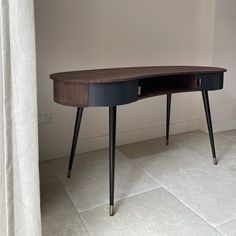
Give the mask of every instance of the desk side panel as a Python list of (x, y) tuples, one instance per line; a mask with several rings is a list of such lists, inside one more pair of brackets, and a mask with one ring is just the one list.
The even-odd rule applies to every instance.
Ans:
[(54, 80), (54, 101), (57, 103), (64, 105), (80, 107), (84, 107), (88, 106), (88, 84), (73, 83), (69, 82), (58, 81)]

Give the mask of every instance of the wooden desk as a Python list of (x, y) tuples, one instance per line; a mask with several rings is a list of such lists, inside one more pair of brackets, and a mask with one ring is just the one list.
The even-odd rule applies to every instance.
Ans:
[(214, 164), (217, 164), (212, 125), (208, 95), (208, 91), (213, 90), (218, 90), (223, 88), (223, 77), (226, 69), (222, 68), (210, 67), (171, 66), (162, 67), (145, 67), (123, 68), (104, 69), (80, 71), (64, 72), (52, 74), (50, 76), (54, 83), (54, 100), (59, 104), (78, 107), (77, 112), (69, 165), (67, 177), (71, 176), (72, 166), (84, 107), (109, 106), (109, 174), (110, 206), (110, 215), (114, 215), (114, 184), (115, 162), (115, 147), (116, 125), (116, 106), (130, 103), (153, 96), (167, 95), (166, 137), (166, 143), (168, 146), (169, 140), (170, 108), (171, 106), (171, 94), (175, 93), (195, 91), (202, 91), (204, 104)]

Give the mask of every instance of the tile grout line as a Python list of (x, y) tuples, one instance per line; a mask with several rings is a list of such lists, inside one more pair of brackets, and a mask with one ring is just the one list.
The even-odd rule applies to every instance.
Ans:
[(85, 225), (85, 227), (87, 230), (90, 236), (94, 236), (93, 235), (88, 225), (87, 224), (86, 220), (84, 219), (82, 215), (77, 212), (79, 216), (79, 217), (84, 225)]
[[(236, 177), (236, 173), (235, 173), (223, 165), (220, 165), (218, 166), (225, 170), (231, 174)], [(216, 134), (227, 139), (228, 140), (233, 141), (231, 142), (235, 142), (235, 140), (231, 137), (234, 137), (235, 139), (236, 136), (229, 137), (221, 134), (219, 133)]]
[[(138, 166), (136, 164), (136, 166), (142, 170), (154, 180), (158, 183), (159, 183), (162, 188), (163, 188), (171, 194), (176, 198), (183, 204), (187, 207), (198, 216), (202, 219), (208, 224), (212, 227), (214, 228), (220, 233), (224, 235), (222, 232), (217, 229), (219, 227), (231, 221), (236, 219), (236, 216), (233, 217), (227, 220), (221, 224), (215, 225), (212, 224), (207, 220), (196, 212), (193, 209), (180, 199), (173, 193), (169, 190), (157, 180), (147, 172)], [(199, 155), (203, 156), (203, 154), (201, 152), (200, 154), (193, 148), (187, 146), (181, 143), (176, 143), (181, 147), (187, 148), (192, 151), (198, 154)], [(226, 171), (230, 174), (236, 177), (236, 174), (232, 171), (225, 167), (221, 165), (217, 166), (219, 167)], [(235, 143), (235, 140), (229, 137), (220, 134), (216, 134), (223, 137), (231, 141), (234, 141)], [(234, 137), (236, 137), (235, 135)]]
[(224, 225), (236, 219), (236, 216), (232, 217), (232, 218), (225, 221), (221, 224), (218, 224), (216, 227), (216, 228)]
[[(86, 212), (103, 206), (108, 205), (109, 202), (104, 204), (100, 204), (90, 208), (82, 211), (78, 211), (73, 202), (71, 198), (59, 177), (52, 164), (52, 168), (54, 172), (57, 179), (61, 185), (63, 189), (66, 194), (66, 195), (69, 199), (70, 203), (72, 204), (72, 206), (75, 210), (77, 214), (81, 220), (83, 224), (91, 236), (93, 236), (92, 232), (91, 232), (89, 227), (86, 223), (85, 219), (82, 216), (82, 214)], [(117, 199), (116, 201), (121, 201), (129, 198), (132, 197), (148, 192), (161, 188), (161, 184), (160, 186), (157, 186), (132, 195)], [(130, 162), (131, 166), (132, 164), (132, 162), (125, 156)], [(155, 182), (158, 182), (152, 178)], [(142, 171), (140, 168), (139, 169)], [(123, 153), (122, 154), (123, 156)]]
[[(222, 165), (219, 166), (231, 174), (235, 177), (236, 177), (236, 173), (235, 173), (226, 167)], [(233, 138), (225, 136), (221, 134), (218, 134), (218, 135), (223, 137), (233, 142), (235, 142), (235, 140)], [(232, 136), (235, 137), (236, 137), (236, 136)]]
[[(160, 185), (160, 186), (146, 190), (142, 192), (132, 195), (122, 198), (121, 198), (116, 201), (121, 201), (138, 195), (141, 194), (152, 191), (156, 189), (162, 188), (166, 190), (168, 192), (175, 198), (180, 201), (183, 205), (190, 209), (192, 212), (203, 220), (209, 225), (219, 232), (219, 233), (225, 235), (216, 228), (227, 223), (235, 219), (236, 217), (233, 218), (219, 225), (214, 226), (196, 212), (193, 209), (180, 199), (166, 187), (160, 183), (160, 182), (147, 172), (135, 164), (128, 158), (122, 153), (131, 163), (132, 165), (136, 167), (147, 175), (157, 183)], [(90, 232), (90, 229), (86, 221), (81, 214), (92, 209), (98, 208), (99, 207), (104, 206), (108, 203), (96, 206), (81, 212), (78, 212), (72, 201), (72, 200), (66, 190), (66, 189), (62, 183), (56, 171), (54, 171), (56, 175), (57, 180), (58, 179), (62, 186), (72, 205), (82, 222), (85, 227), (90, 235), (94, 235)], [(178, 143), (179, 146), (187, 148), (197, 153), (197, 151), (184, 145), (185, 144)], [(221, 168), (225, 170), (231, 174), (235, 175), (235, 173), (234, 173), (223, 166), (220, 166)], [(222, 135), (219, 136), (221, 136), (232, 141), (236, 141)], [(202, 155), (204, 154), (199, 154)]]
[(161, 188), (162, 186), (158, 180), (157, 180), (150, 174), (145, 170), (143, 169), (133, 162), (132, 163), (133, 167), (134, 166), (143, 172), (153, 180), (160, 185)]
[[(187, 133), (196, 132), (194, 131), (199, 131), (205, 134), (209, 134), (208, 133), (203, 131), (199, 129), (196, 130), (188, 131), (181, 133), (174, 134), (170, 134), (170, 138), (172, 136), (179, 135)], [(52, 159), (39, 161), (42, 162), (49, 162), (54, 161), (58, 159), (66, 158), (69, 156), (61, 156), (63, 157), (59, 157)], [(78, 140), (84, 140), (102, 137), (107, 136), (109, 136), (105, 134), (103, 135), (99, 135), (97, 136), (80, 139)], [(107, 149), (107, 147), (101, 149), (85, 152), (81, 153), (77, 153), (74, 155), (80, 155), (85, 153), (94, 152), (101, 150)], [(229, 137), (223, 135), (219, 133), (215, 133), (213, 134), (218, 135), (232, 141), (236, 141), (235, 140)], [(153, 138), (145, 140), (137, 141), (140, 142), (142, 142), (151, 140), (156, 139), (160, 139), (165, 137), (165, 135), (162, 136)], [(141, 129), (134, 129), (136, 130), (122, 131), (118, 132), (121, 133), (125, 133), (131, 131), (136, 131)], [(117, 148), (121, 147), (120, 146), (132, 144), (134, 143), (129, 143), (127, 144), (123, 144), (116, 147)], [(187, 147), (183, 144), (182, 143), (178, 143), (179, 145)], [(194, 120), (190, 120), (187, 122), (192, 122), (197, 120), (195, 119)], [(152, 127), (147, 127), (149, 128), (153, 128), (157, 126), (150, 126)], [(178, 123), (185, 123), (183, 122), (175, 122)], [(148, 129), (146, 128), (141, 128), (144, 129)], [(138, 143), (137, 142), (133, 142), (136, 143)], [(232, 136), (235, 137), (236, 137), (236, 136)], [(61, 142), (64, 143), (66, 142)], [(161, 124), (160, 126), (162, 126)]]
[[(199, 153), (193, 148), (187, 146), (181, 143), (178, 143), (179, 145), (190, 150), (203, 157), (204, 157), (204, 153)], [(218, 163), (217, 167), (220, 168), (221, 168), (231, 174), (235, 177), (236, 177), (236, 173), (235, 173), (227, 168), (227, 167), (224, 166), (219, 163)], [(229, 138), (222, 135), (221, 136), (231, 141), (236, 141)], [(218, 161), (220, 162), (219, 158)], [(213, 158), (210, 156), (209, 156), (209, 157)]]
[(163, 186), (162, 187), (173, 196), (184, 205), (191, 211), (200, 218), (204, 221), (210, 226), (218, 231), (216, 228), (216, 226), (211, 223), (206, 219), (198, 213), (193, 209), (186, 203), (181, 199), (177, 196), (171, 191), (167, 188)]
[[(144, 191), (130, 196), (124, 197), (126, 198), (117, 199), (115, 202), (115, 203), (120, 202), (121, 202), (130, 198), (131, 198), (141, 195), (146, 194), (146, 193), (161, 189), (164, 187), (160, 186), (152, 189), (148, 189), (150, 190)], [(106, 204), (102, 204), (98, 206), (87, 209), (79, 213), (80, 214), (82, 215), (83, 214), (92, 210), (94, 210), (98, 208), (106, 207), (107, 206), (108, 208), (109, 204), (110, 203), (104, 203)], [(116, 206), (115, 204), (114, 206)]]
[[(121, 198), (116, 199), (115, 202), (122, 201), (132, 197), (140, 195), (151, 191), (156, 190), (162, 187), (163, 186), (159, 186), (145, 190), (141, 192), (136, 193), (132, 195), (131, 195)], [(103, 203), (87, 209), (77, 212), (80, 214), (82, 214), (88, 211), (95, 210), (93, 209), (99, 208), (103, 206), (106, 206), (107, 204), (107, 208), (109, 206), (109, 202), (105, 203)]]
[[(88, 211), (104, 206), (109, 204), (109, 202), (104, 203), (96, 205), (87, 209), (81, 210), (83, 211), (78, 211), (73, 202), (69, 194), (64, 186), (64, 185), (60, 179), (56, 171), (54, 171), (56, 175), (57, 178), (63, 187), (63, 188), (70, 200), (73, 205), (73, 206), (76, 210), (78, 214), (81, 214)], [(116, 201), (119, 201), (127, 199), (131, 197), (151, 191), (155, 190), (159, 188), (161, 188), (160, 184), (154, 179), (149, 175), (147, 174), (149, 177), (157, 183), (160, 185), (147, 189), (143, 191), (138, 192), (131, 195), (116, 199)], [(126, 157), (123, 153), (118, 150), (115, 150), (122, 154), (122, 156), (124, 156), (131, 165), (136, 167), (136, 168), (140, 170), (146, 174), (143, 170), (133, 164), (131, 160)]]
[(215, 134), (218, 135), (234, 142), (236, 141), (232, 138), (233, 137), (235, 138), (236, 136), (228, 137), (230, 136), (226, 136), (222, 134), (218, 133)]
[[(64, 187), (64, 186), (57, 175), (57, 174), (55, 175), (56, 179), (45, 182), (39, 185), (42, 186), (40, 185), (56, 182), (58, 182), (62, 188), (63, 191), (68, 199), (70, 203), (72, 208), (75, 210), (76, 214), (82, 222), (82, 226), (83, 224), (85, 228), (91, 236), (93, 236), (90, 232), (88, 228), (87, 229), (87, 225), (85, 225), (79, 213), (75, 207), (65, 188)], [(41, 217), (42, 219), (42, 216)]]
[[(134, 163), (132, 164), (141, 170), (151, 178), (155, 181), (163, 188), (168, 192), (175, 198), (178, 200), (184, 205), (192, 211), (192, 212), (203, 220), (209, 225), (220, 233), (219, 230), (216, 229), (216, 227), (206, 220), (206, 219), (201, 216), (194, 210), (184, 202), (180, 199), (173, 193), (169, 190), (155, 178), (149, 173), (142, 168), (137, 165), (137, 164)], [(183, 145), (185, 144), (179, 143), (177, 141), (177, 145), (179, 145), (181, 147), (187, 148), (192, 151), (198, 154), (194, 149), (188, 148), (190, 147)], [(201, 154), (200, 154), (201, 156), (203, 155)]]
[(217, 229), (218, 232), (224, 236), (230, 236), (228, 235), (227, 235), (219, 230)]
[[(231, 174), (235, 177), (236, 177), (236, 173), (235, 173), (223, 165), (219, 164), (221, 165), (217, 165), (220, 167)], [(227, 139), (228, 140), (233, 141), (231, 142), (235, 142), (235, 140), (230, 137), (225, 136), (219, 133), (216, 134)], [(236, 136), (232, 136), (235, 137), (236, 137)]]
[(234, 172), (230, 170), (226, 167), (222, 165), (218, 166), (220, 167), (226, 171), (230, 174), (234, 176), (232, 177), (236, 177), (236, 173), (234, 173)]
[[(161, 128), (165, 128), (165, 125), (155, 125), (153, 126), (140, 128), (132, 130), (121, 131), (117, 132), (117, 135), (121, 135), (127, 133), (154, 128), (156, 127)], [(99, 138), (108, 137), (108, 134), (102, 134), (97, 136), (82, 138), (78, 138), (78, 142), (83, 141), (88, 141), (91, 139)], [(204, 133), (207, 133), (199, 129), (195, 129), (193, 130), (186, 130), (180, 133), (171, 133), (171, 130), (170, 132), (170, 136), (176, 135), (180, 135), (186, 133), (194, 132), (196, 131), (200, 131)], [(156, 137), (154, 137), (147, 139), (134, 142), (131, 143), (133, 143), (142, 142), (144, 141), (156, 139), (163, 138), (165, 137), (164, 133), (163, 135)], [(171, 123), (173, 125), (180, 124), (188, 122), (195, 122), (200, 120), (198, 119), (192, 119), (194, 120), (182, 121)], [(65, 158), (69, 156), (65, 155), (64, 156), (56, 157), (52, 159), (48, 159), (40, 161), (41, 162), (47, 162), (56, 160), (61, 158)], [(100, 150), (107, 149), (107, 147), (105, 147), (101, 149), (92, 150), (79, 153), (77, 153), (74, 155), (78, 155), (91, 152), (95, 152)], [(65, 140), (65, 141), (57, 143), (57, 145), (61, 145), (67, 143), (71, 143), (71, 141), (67, 140)], [(118, 146), (117, 147), (125, 145), (132, 144), (130, 143), (125, 143), (127, 144), (122, 144)]]
[(218, 229), (216, 228), (214, 228), (217, 232), (223, 236), (228, 236), (226, 235)]
[[(213, 225), (204, 218), (201, 216), (194, 210), (184, 202), (180, 199), (173, 193), (167, 188), (163, 185), (155, 178), (149, 173), (145, 170), (140, 167), (136, 164), (131, 161), (132, 165), (134, 166), (143, 172), (147, 175), (157, 183), (160, 185), (159, 187), (145, 191), (141, 193), (136, 194), (131, 196), (129, 196), (125, 198), (119, 199), (119, 201), (122, 200), (128, 199), (128, 198), (136, 196), (140, 194), (144, 194), (144, 193), (152, 191), (156, 189), (162, 188), (164, 189), (175, 198), (179, 201), (192, 212), (197, 216), (207, 223), (207, 225), (208, 225), (213, 228), (222, 235), (225, 235), (216, 228), (219, 226), (215, 226)], [(186, 148), (186, 146), (179, 144), (181, 146)], [(231, 221), (232, 219), (228, 220)], [(235, 218), (234, 216), (233, 220)]]
[[(193, 209), (187, 204), (177, 196), (170, 190), (162, 184), (160, 182), (161, 187), (163, 188), (168, 192), (175, 198), (179, 201), (189, 209), (196, 215), (202, 219), (203, 220), (209, 225), (213, 228), (216, 229), (216, 227), (212, 224), (209, 222), (208, 221), (208, 220), (201, 216)], [(157, 182), (159, 181), (157, 180), (156, 180)], [(154, 176), (153, 178), (155, 179)]]
[(81, 221), (85, 228), (88, 232), (90, 236), (93, 236), (92, 232), (91, 232), (89, 227), (85, 223), (80, 214), (77, 210), (72, 201), (69, 195), (63, 185), (62, 183), (62, 185), (64, 190), (66, 194), (69, 199), (69, 200), (72, 205), (72, 206), (76, 212), (77, 216), (78, 214), (79, 219), (81, 219)]
[[(101, 207), (107, 205), (109, 205), (109, 201), (105, 202), (107, 203), (102, 203), (89, 208), (85, 209), (79, 212), (73, 203), (73, 202), (69, 194), (64, 186), (63, 182), (61, 181), (59, 176), (58, 175), (56, 171), (55, 172), (56, 176), (60, 183), (63, 187), (64, 190), (72, 203), (74, 208), (75, 208), (78, 213), (79, 214), (83, 213), (87, 211)], [(155, 190), (156, 189), (161, 188), (160, 183), (159, 186), (152, 187), (142, 191), (120, 198), (117, 198), (116, 201), (119, 201), (124, 200), (131, 197), (151, 191)], [(134, 166), (130, 160), (125, 156), (125, 157), (130, 163), (130, 164)], [(148, 175), (152, 179), (156, 182), (158, 182), (150, 176)], [(145, 172), (139, 168), (142, 172)], [(122, 155), (124, 156), (123, 152)], [(137, 168), (136, 165), (135, 167)], [(109, 192), (109, 189), (108, 190)]]
[[(126, 199), (134, 197), (138, 195), (144, 194), (148, 192), (155, 191), (153, 190), (161, 189), (161, 188), (168, 192), (170, 194), (181, 203), (191, 211), (195, 215), (202, 219), (208, 225), (212, 228), (216, 230), (217, 232), (223, 236), (227, 236), (225, 234), (218, 229), (212, 225), (206, 220), (199, 215), (194, 211), (187, 205), (183, 202), (171, 192), (162, 185), (159, 186), (161, 187), (159, 187), (145, 191), (141, 193), (140, 193), (117, 200), (118, 201), (122, 201)], [(98, 207), (92, 208), (87, 210), (80, 213), (84, 224), (86, 224), (86, 220), (83, 218), (82, 214), (94, 209), (99, 208), (106, 205), (107, 204), (103, 204)], [(158, 181), (152, 177), (157, 183)], [(226, 222), (221, 225), (228, 223)], [(232, 219), (229, 220), (229, 221), (230, 222)], [(218, 225), (217, 227), (219, 227)], [(89, 226), (88, 227), (89, 229)]]
[[(147, 172), (134, 163), (135, 162), (130, 159), (122, 152), (118, 149), (118, 152), (122, 154), (129, 162), (131, 165), (138, 169), (149, 177), (155, 182), (160, 185), (158, 186), (161, 187), (161, 184)], [(147, 190), (150, 191), (152, 190)]]
[(54, 168), (52, 164), (52, 169), (53, 169), (57, 179), (61, 185), (63, 189), (71, 204), (79, 218), (80, 220), (81, 218), (82, 226), (83, 224), (85, 228), (88, 232), (90, 236), (94, 236), (93, 235), (90, 230), (84, 222), (84, 221), (81, 217), (79, 212), (77, 210), (74, 204), (73, 203), (73, 202), (66, 190), (66, 189), (63, 184)]

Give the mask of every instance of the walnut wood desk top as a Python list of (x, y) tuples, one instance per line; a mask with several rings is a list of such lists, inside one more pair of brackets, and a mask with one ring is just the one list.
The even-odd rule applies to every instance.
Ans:
[(54, 100), (58, 103), (65, 105), (82, 107), (95, 106), (115, 106), (137, 101), (137, 100), (149, 97), (170, 93), (197, 91), (210, 90), (217, 90), (223, 88), (223, 74), (227, 70), (223, 68), (213, 67), (177, 66), (153, 66), (151, 67), (112, 68), (106, 69), (102, 69), (64, 72), (51, 74), (50, 77), (54, 83)]
[(204, 73), (215, 73), (226, 72), (226, 69), (222, 68), (214, 67), (207, 67), (185, 66), (155, 66), (151, 67), (140, 67), (120, 68), (98, 69), (93, 70), (75, 71), (63, 72), (51, 74), (50, 77), (51, 79), (56, 80), (67, 82), (84, 83), (86, 84), (91, 83), (110, 83), (115, 82), (128, 81), (138, 79), (164, 76), (177, 75), (193, 74)]

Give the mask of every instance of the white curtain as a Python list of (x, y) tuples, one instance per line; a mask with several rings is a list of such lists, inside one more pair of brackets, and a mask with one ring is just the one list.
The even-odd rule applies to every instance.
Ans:
[(36, 236), (41, 235), (40, 200), (39, 195), (38, 150), (37, 117), (36, 78), (35, 47), (34, 18), (34, 13), (33, 0), (0, 0), (0, 236), (11, 236), (15, 235), (24, 236)]

